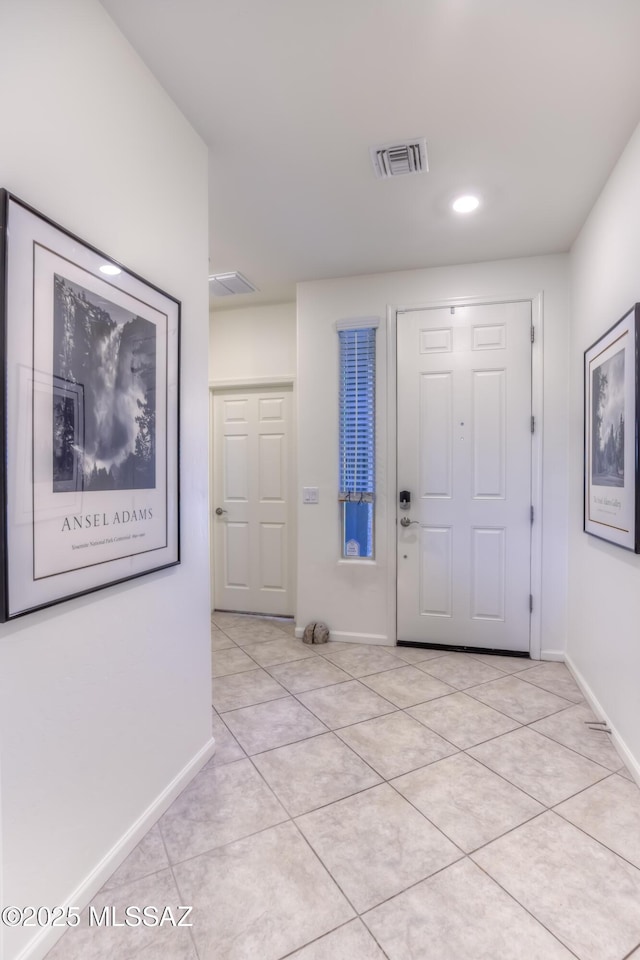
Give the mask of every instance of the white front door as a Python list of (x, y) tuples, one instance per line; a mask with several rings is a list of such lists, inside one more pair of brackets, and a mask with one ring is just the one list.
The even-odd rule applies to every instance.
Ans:
[(523, 652), (529, 650), (530, 610), (531, 495), (531, 303), (519, 302), (398, 312), (398, 491), (410, 491), (410, 509), (397, 509), (398, 578), (397, 595), (398, 640)]
[(213, 407), (213, 522), (214, 558), (213, 580), (214, 604), (217, 609), (285, 616), (294, 614), (292, 582), (293, 571), (292, 468), (292, 388), (253, 388), (214, 394)]

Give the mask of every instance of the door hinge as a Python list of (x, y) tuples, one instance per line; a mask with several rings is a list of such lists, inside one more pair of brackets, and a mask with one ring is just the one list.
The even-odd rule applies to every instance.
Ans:
[(534, 326), (531, 326), (531, 343), (534, 343), (535, 341), (535, 330)]
[(529, 596), (529, 611), (532, 612), (533, 612), (533, 597), (531, 593)]
[(530, 507), (530, 523), (533, 524), (534, 522), (534, 507), (532, 504)]
[(533, 434), (535, 430), (535, 416), (532, 415), (531, 418), (531, 433)]

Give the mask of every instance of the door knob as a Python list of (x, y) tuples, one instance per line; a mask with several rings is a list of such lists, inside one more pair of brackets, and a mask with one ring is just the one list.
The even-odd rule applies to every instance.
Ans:
[(220, 516), (225, 513), (227, 513), (227, 511), (220, 507), (215, 508), (215, 514), (219, 516)]
[(419, 521), (415, 520), (410, 520), (407, 516), (403, 516), (400, 521), (400, 525), (405, 528), (413, 524), (418, 524), (419, 526)]

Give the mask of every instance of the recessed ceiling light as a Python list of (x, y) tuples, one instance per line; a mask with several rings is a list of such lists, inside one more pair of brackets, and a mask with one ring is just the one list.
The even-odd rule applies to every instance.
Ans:
[(471, 212), (478, 208), (480, 201), (478, 197), (471, 195), (465, 195), (459, 197), (452, 203), (453, 210), (459, 213), (466, 213)]
[(113, 264), (104, 264), (99, 267), (100, 272), (106, 275), (111, 276), (115, 276), (121, 273), (121, 269)]

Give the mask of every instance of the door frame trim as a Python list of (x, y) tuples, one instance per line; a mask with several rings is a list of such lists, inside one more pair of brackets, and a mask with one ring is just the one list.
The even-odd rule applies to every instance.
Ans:
[(228, 389), (247, 389), (251, 387), (285, 387), (289, 386), (294, 387), (296, 378), (293, 376), (286, 376), (282, 377), (265, 377), (234, 379), (218, 379), (209, 381), (209, 391), (216, 392), (224, 391)]
[(209, 480), (208, 487), (209, 545), (210, 549), (209, 576), (211, 613), (215, 610), (214, 572), (216, 541), (216, 525), (214, 521), (214, 452), (215, 448), (214, 427), (214, 400), (216, 394), (228, 391), (261, 388), (282, 388), (291, 390), (291, 434), (289, 447), (290, 453), (290, 467), (292, 479), (291, 504), (291, 520), (293, 527), (291, 565), (291, 586), (294, 622), (297, 610), (297, 544), (298, 526), (297, 503), (297, 409), (296, 376), (284, 376), (282, 377), (263, 377), (209, 381)]
[(397, 314), (420, 310), (505, 303), (529, 302), (531, 306), (531, 323), (535, 330), (535, 338), (531, 350), (531, 387), (532, 395), (531, 408), (535, 421), (531, 452), (531, 500), (534, 510), (534, 521), (531, 533), (530, 591), (533, 597), (533, 610), (530, 616), (530, 657), (539, 661), (541, 654), (542, 630), (542, 534), (543, 510), (544, 364), (544, 296), (542, 290), (532, 295), (510, 296), (506, 295), (490, 296), (455, 297), (404, 306), (391, 304), (387, 308), (387, 447), (386, 451), (389, 483), (388, 522), (387, 537), (390, 546), (387, 583), (388, 611), (387, 636), (397, 641), (397, 553), (396, 508), (398, 492), (397, 463)]

